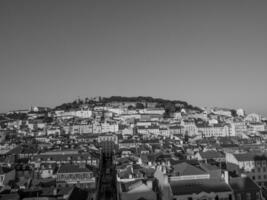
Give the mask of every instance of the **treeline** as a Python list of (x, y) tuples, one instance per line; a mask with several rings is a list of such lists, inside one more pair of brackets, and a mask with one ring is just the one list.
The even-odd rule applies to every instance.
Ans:
[(158, 98), (155, 98), (147, 96), (130, 97), (116, 96), (112, 96), (110, 97), (106, 97), (102, 98), (102, 101), (107, 103), (108, 102), (156, 102), (163, 103), (170, 102), (177, 103), (186, 104), (188, 103), (184, 101), (180, 101), (176, 100), (175, 101)]
[(157, 108), (161, 108), (165, 109), (167, 115), (168, 115), (174, 112), (180, 111), (182, 108), (187, 109), (201, 111), (201, 109), (200, 108), (189, 104), (185, 101), (175, 100), (170, 100), (159, 98), (155, 98), (147, 96), (130, 97), (118, 96), (112, 96), (110, 97), (100, 97), (98, 101), (92, 99), (86, 98), (83, 100), (79, 99), (74, 101), (70, 103), (65, 103), (59, 106), (55, 107), (55, 109), (69, 110), (73, 109), (77, 109), (83, 105), (86, 104), (91, 106), (100, 105), (105, 105), (110, 103), (119, 102), (126, 102), (124, 103), (131, 102), (136, 102), (138, 106), (137, 107), (139, 108), (146, 107), (147, 103), (155, 103), (155, 107)]
[(134, 102), (143, 103), (145, 107), (145, 103), (156, 103), (156, 106), (154, 107), (168, 109), (173, 112), (176, 111), (181, 111), (179, 110), (183, 108), (186, 109), (197, 110), (201, 111), (201, 109), (200, 108), (189, 104), (185, 101), (175, 100), (170, 100), (166, 99), (149, 97), (145, 96), (131, 97), (113, 96), (109, 97), (106, 97), (102, 99), (103, 103), (120, 102)]

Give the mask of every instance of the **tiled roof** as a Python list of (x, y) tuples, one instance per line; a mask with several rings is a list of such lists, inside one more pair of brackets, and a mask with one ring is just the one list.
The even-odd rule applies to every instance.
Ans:
[(11, 193), (7, 194), (1, 194), (0, 197), (1, 200), (19, 200), (20, 198), (19, 194), (17, 193)]
[(267, 160), (267, 156), (263, 154), (247, 153), (244, 153), (240, 154), (234, 154), (234, 155), (238, 161), (246, 161), (261, 160)]
[(191, 180), (179, 181), (171, 182), (171, 188), (174, 195), (181, 195), (194, 194), (192, 193), (198, 194), (202, 192), (210, 193), (213, 192), (217, 193), (220, 192), (231, 192), (231, 189), (225, 182), (211, 179), (204, 179), (202, 180)]
[(63, 165), (59, 168), (58, 173), (77, 173), (86, 172), (90, 172), (90, 170), (86, 168), (80, 168), (79, 166), (71, 164), (67, 164)]
[(127, 166), (127, 168), (122, 170), (118, 172), (118, 176), (123, 179), (124, 178), (130, 178), (128, 177), (132, 174), (132, 170), (130, 166)]
[(183, 163), (177, 164), (173, 166), (173, 171), (175, 174), (179, 173), (179, 176), (192, 175), (197, 175), (206, 174), (208, 173), (203, 170), (199, 168), (189, 164), (185, 162)]
[(207, 163), (201, 163), (201, 168), (208, 172), (208, 171), (219, 170), (221, 169), (215, 165), (205, 164)]
[(141, 154), (140, 157), (143, 163), (147, 163), (148, 161), (148, 156), (145, 154)]
[(216, 151), (208, 151), (204, 152), (200, 152), (201, 157), (205, 159), (209, 159), (220, 158), (224, 158), (224, 157), (223, 153)]
[(71, 160), (88, 160), (89, 157), (93, 159), (95, 159), (99, 156), (93, 152), (89, 153), (85, 153), (69, 154), (49, 154), (51, 155), (40, 154), (33, 157), (33, 160), (38, 161), (39, 157), (42, 160), (47, 160), (49, 159), (55, 161), (64, 161), (69, 159), (67, 158), (71, 158)]
[(174, 165), (186, 162), (187, 163), (194, 166), (199, 165), (199, 161), (197, 160), (175, 160), (171, 159), (170, 161), (171, 165)]
[(143, 168), (139, 171), (143, 172), (146, 177), (154, 177), (155, 169), (153, 168)]
[(229, 183), (230, 183), (231, 188), (236, 192), (247, 191), (255, 190), (253, 191), (259, 191), (260, 189), (254, 181), (253, 181), (248, 177), (243, 177), (245, 178), (239, 177), (235, 177), (237, 178), (231, 178)]
[(127, 191), (131, 190), (132, 187), (135, 187), (143, 184), (143, 181), (139, 179), (137, 179), (132, 181), (126, 182), (122, 182), (121, 184), (122, 192), (129, 192)]
[(0, 165), (0, 174), (5, 174), (13, 170), (14, 169), (2, 167)]
[(219, 145), (223, 148), (237, 148), (240, 146), (236, 144), (221, 144)]

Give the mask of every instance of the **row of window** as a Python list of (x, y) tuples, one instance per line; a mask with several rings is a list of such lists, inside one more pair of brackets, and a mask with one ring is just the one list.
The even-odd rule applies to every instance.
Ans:
[(258, 167), (258, 168), (255, 169), (257, 170), (253, 169), (250, 171), (254, 172), (266, 172), (266, 167), (261, 167), (263, 168)]
[(264, 176), (259, 175), (257, 176), (252, 176), (252, 179), (255, 180), (256, 180), (257, 177), (257, 180), (266, 179), (267, 179), (267, 175), (262, 175)]
[[(242, 194), (240, 193), (239, 192), (236, 196), (236, 200), (256, 200), (260, 200), (260, 194), (258, 191), (256, 194), (256, 199), (252, 199), (252, 197), (251, 193), (247, 192), (245, 195), (245, 196), (244, 195), (242, 199)], [(245, 199), (243, 198), (245, 197)]]
[(71, 180), (69, 179), (74, 180), (85, 179), (89, 179), (93, 178), (93, 174), (91, 173), (81, 173), (79, 174), (61, 174), (57, 175), (57, 179), (60, 180)]

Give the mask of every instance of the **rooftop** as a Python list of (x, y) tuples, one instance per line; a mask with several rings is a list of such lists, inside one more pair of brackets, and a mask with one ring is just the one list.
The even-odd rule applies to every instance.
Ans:
[(171, 182), (171, 188), (174, 195), (179, 195), (194, 194), (192, 193), (198, 194), (202, 192), (210, 193), (213, 192), (217, 193), (222, 192), (231, 192), (231, 188), (225, 182), (211, 179), (204, 179), (202, 180), (193, 180), (177, 181)]
[(59, 168), (58, 173), (79, 173), (86, 172), (90, 172), (90, 170), (86, 168), (82, 168), (76, 165), (70, 164), (67, 164), (63, 165)]
[(248, 177), (243, 177), (245, 178), (239, 177), (234, 177), (236, 178), (231, 178), (229, 184), (230, 182), (230, 185), (235, 192), (240, 191), (245, 191), (256, 190), (260, 190), (260, 189), (255, 182)]

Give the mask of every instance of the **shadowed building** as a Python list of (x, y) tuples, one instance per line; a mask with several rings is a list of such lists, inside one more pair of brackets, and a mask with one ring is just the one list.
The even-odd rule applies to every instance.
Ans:
[(65, 164), (60, 167), (57, 173), (57, 186), (76, 185), (81, 188), (95, 188), (95, 178), (93, 174), (93, 172), (86, 168), (82, 168), (78, 166), (71, 164)]

